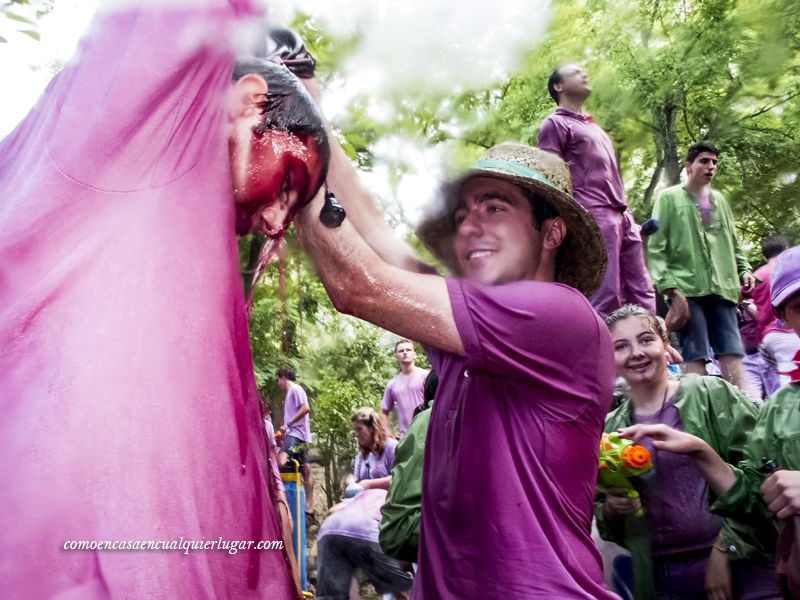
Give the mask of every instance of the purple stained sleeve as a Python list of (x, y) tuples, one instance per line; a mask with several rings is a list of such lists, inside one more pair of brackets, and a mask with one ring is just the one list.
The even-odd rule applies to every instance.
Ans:
[(548, 117), (543, 121), (538, 133), (538, 147), (543, 150), (551, 152), (563, 157), (565, 148), (566, 131), (562, 125), (558, 123), (553, 119)]

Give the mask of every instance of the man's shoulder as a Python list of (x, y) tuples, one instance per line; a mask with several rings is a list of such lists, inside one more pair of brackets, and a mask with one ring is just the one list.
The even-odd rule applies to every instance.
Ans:
[(664, 199), (673, 199), (677, 197), (682, 197), (686, 195), (686, 191), (682, 184), (678, 184), (662, 189), (659, 193), (659, 198)]
[(293, 395), (297, 395), (303, 398), (306, 398), (306, 394), (305, 389), (300, 385), (293, 381), (289, 388), (288, 393)]

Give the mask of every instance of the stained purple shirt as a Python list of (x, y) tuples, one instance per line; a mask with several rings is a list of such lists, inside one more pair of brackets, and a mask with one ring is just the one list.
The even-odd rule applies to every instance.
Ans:
[(317, 535), (317, 541), (327, 535), (340, 535), (378, 543), (379, 528), (382, 517), (381, 510), (387, 495), (387, 490), (377, 489), (370, 489), (361, 492), (351, 499), (345, 500), (346, 506), (340, 510), (329, 515), (322, 524)]
[(604, 130), (586, 113), (578, 114), (559, 107), (543, 121), (538, 134), (538, 148), (557, 154), (568, 164), (572, 181), (574, 198), (587, 210), (598, 207), (609, 207), (622, 210), (627, 208), (626, 199), (612, 142)]
[(616, 598), (603, 587), (601, 561), (590, 534), (597, 471), (598, 445), (613, 386), (613, 355), (609, 331), (580, 292), (560, 284), (525, 281), (491, 287), (479, 287), (462, 280), (446, 280), (453, 314), (467, 356), (459, 356), (428, 348), (428, 355), (441, 381), (433, 409), (425, 450), (419, 567), (413, 593), (414, 599), (513, 598)]
[(385, 442), (384, 449), (380, 456), (371, 451), (365, 458), (360, 451), (357, 454), (354, 463), (354, 474), (357, 482), (366, 479), (376, 479), (389, 476), (391, 473), (391, 468), (393, 464), (397, 445), (397, 440), (389, 437)]
[(163, 597), (296, 598), (283, 553), (243, 550), (232, 556), (224, 551), (63, 551), (66, 540), (281, 540), (267, 465), (237, 254), (225, 104), (234, 62), (233, 39), (242, 37), (235, 16), (252, 3), (208, 0), (193, 2), (104, 2), (73, 59), (55, 76), (29, 115), (0, 145), (0, 406), (0, 594), (4, 597), (55, 598)]
[[(649, 529), (653, 555), (658, 556), (712, 548), (722, 525), (722, 519), (708, 511), (706, 482), (692, 459), (688, 456), (669, 452), (659, 452), (654, 449), (650, 438), (644, 438), (640, 443), (649, 450), (653, 459), (653, 471), (642, 479), (641, 496)], [(644, 417), (633, 416), (633, 424), (664, 424), (682, 432), (683, 426), (679, 415), (672, 397), (658, 413)]]
[(396, 407), (399, 433), (403, 435), (412, 421), (415, 408), (424, 402), (424, 383), (429, 371), (425, 369), (415, 368), (409, 375), (399, 373), (389, 381), (383, 395), (381, 409), (385, 411), (390, 411)]
[[(287, 391), (284, 403), (284, 424), (288, 424), (297, 413), (301, 407), (308, 404), (307, 396), (305, 390), (298, 384), (291, 382)], [(299, 421), (288, 426), (286, 434), (296, 437), (306, 442), (310, 442), (310, 418), (308, 412)]]

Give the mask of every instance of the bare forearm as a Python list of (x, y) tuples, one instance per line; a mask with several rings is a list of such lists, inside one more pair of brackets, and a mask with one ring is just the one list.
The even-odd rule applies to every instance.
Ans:
[(389, 486), (391, 482), (391, 476), (381, 477), (383, 478), (369, 479), (365, 479), (358, 482), (364, 489), (381, 489), (388, 490)]
[[(421, 261), (407, 244), (396, 236), (386, 223), (381, 212), (377, 208), (373, 196), (363, 185), (357, 171), (341, 147), (327, 119), (326, 125), (331, 153), (327, 178), (327, 183), (336, 196), (337, 200), (346, 210), (348, 219), (369, 246), (383, 260), (392, 265), (405, 270), (424, 273), (434, 273), (434, 269)], [(319, 106), (320, 98), (318, 87), (314, 81), (302, 80)]]
[(346, 219), (339, 228), (329, 229), (319, 223), (318, 215), (323, 201), (321, 194), (303, 211), (298, 222), (301, 242), (314, 263), (320, 278), (337, 310), (357, 317), (405, 337), (440, 348), (444, 351), (463, 355), (463, 345), (455, 325), (445, 281), (443, 277), (406, 272), (385, 262), (371, 249), (351, 224)]

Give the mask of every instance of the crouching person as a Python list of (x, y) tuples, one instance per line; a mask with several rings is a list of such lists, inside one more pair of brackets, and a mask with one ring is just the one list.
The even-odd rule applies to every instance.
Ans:
[(352, 579), (357, 568), (362, 569), (379, 594), (407, 592), (412, 586), (412, 576), (403, 570), (399, 562), (383, 553), (378, 542), (379, 528), (381, 517), (381, 507), (385, 501), (387, 492), (381, 489), (365, 490), (352, 499), (334, 506), (320, 528), (318, 535), (318, 559), (317, 600), (347, 600)]

